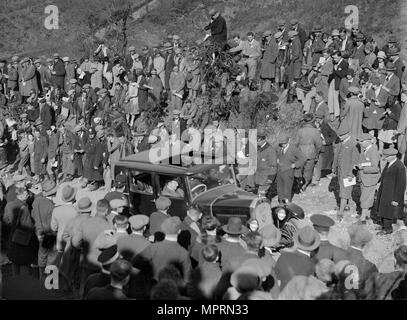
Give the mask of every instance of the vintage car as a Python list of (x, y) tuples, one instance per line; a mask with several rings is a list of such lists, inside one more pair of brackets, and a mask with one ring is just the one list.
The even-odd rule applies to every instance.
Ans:
[(188, 207), (196, 206), (206, 215), (216, 216), (222, 223), (226, 223), (229, 217), (236, 216), (241, 218), (245, 222), (251, 218), (256, 218), (261, 226), (272, 222), (271, 207), (268, 199), (243, 190), (239, 186), (235, 174), (234, 166), (217, 162), (184, 165), (179, 160), (181, 153), (172, 156), (155, 162), (151, 162), (149, 150), (125, 157), (117, 162), (114, 168), (115, 175), (124, 174), (127, 178), (127, 185), (125, 192), (133, 211), (137, 214), (144, 214), (149, 215), (156, 210), (155, 201), (159, 196), (163, 195), (163, 189), (169, 181), (176, 180), (181, 191), (179, 195), (166, 195), (171, 201), (171, 206), (168, 213), (182, 218), (186, 216)]

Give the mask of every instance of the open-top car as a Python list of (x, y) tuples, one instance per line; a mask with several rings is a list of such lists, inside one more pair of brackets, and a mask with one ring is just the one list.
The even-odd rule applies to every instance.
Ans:
[(261, 226), (272, 222), (270, 202), (266, 197), (261, 197), (252, 193), (245, 191), (239, 187), (236, 178), (234, 165), (228, 164), (212, 159), (211, 164), (199, 164), (191, 163), (187, 165), (180, 161), (184, 155), (180, 153), (158, 161), (151, 161), (151, 155), (149, 151), (144, 151), (121, 159), (115, 166), (115, 175), (124, 174), (128, 178), (125, 193), (133, 210), (138, 214), (144, 214), (149, 215), (156, 210), (154, 201), (160, 196), (167, 196), (171, 201), (171, 206), (168, 213), (182, 218), (186, 216), (187, 209), (191, 206), (196, 206), (206, 215), (214, 215), (223, 223), (227, 222), (228, 218), (232, 216), (240, 217), (244, 222), (252, 218), (256, 218)]

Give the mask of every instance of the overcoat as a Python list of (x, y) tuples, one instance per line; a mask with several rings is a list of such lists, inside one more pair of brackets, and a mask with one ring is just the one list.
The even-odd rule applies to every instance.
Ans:
[(276, 67), (277, 59), (279, 52), (279, 48), (277, 43), (273, 40), (271, 40), (269, 44), (267, 46), (264, 53), (261, 66), (260, 77), (264, 79), (271, 79), (275, 78), (276, 74)]
[[(388, 163), (382, 173), (380, 180), (380, 185), (377, 196), (376, 205), (377, 212), (380, 217), (388, 219), (400, 219), (403, 217), (404, 199), (404, 195), (406, 187), (406, 171), (402, 162), (398, 158), (389, 168)], [(397, 202), (399, 206), (392, 206), (391, 201)]]
[(46, 163), (41, 163), (41, 159), (47, 159), (48, 148), (48, 144), (47, 139), (45, 136), (40, 136), (40, 138), (38, 139), (34, 139), (34, 172), (36, 175), (45, 174), (46, 170)]
[[(84, 177), (91, 181), (98, 181), (103, 180), (103, 168), (102, 164), (103, 158), (103, 146), (95, 136), (92, 140), (89, 138), (85, 145), (84, 173)], [(98, 167), (98, 169), (94, 169), (94, 167)]]
[(21, 68), (20, 72), (21, 72), (19, 77), (20, 85), (19, 83), (20, 92), (22, 96), (29, 96), (32, 89), (34, 89), (37, 94), (38, 92), (38, 84), (36, 74), (36, 70), (35, 66), (31, 65), (26, 66), (28, 67), (22, 68)]
[(54, 86), (58, 86), (62, 89), (64, 89), (64, 85), (66, 72), (64, 63), (60, 58), (53, 66), (53, 70), (55, 73), (56, 74), (52, 74), (52, 83)]

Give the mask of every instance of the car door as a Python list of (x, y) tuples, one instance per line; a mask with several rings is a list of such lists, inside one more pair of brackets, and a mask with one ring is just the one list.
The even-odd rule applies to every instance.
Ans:
[[(168, 211), (169, 215), (174, 216), (179, 216), (182, 220), (186, 215), (189, 204), (189, 199), (187, 190), (185, 182), (185, 177), (160, 174), (156, 173), (155, 176), (155, 182), (157, 186), (158, 190), (158, 196), (165, 196), (171, 200), (171, 205)], [(163, 193), (163, 190), (166, 184), (172, 180), (177, 180), (179, 184), (179, 188), (183, 191), (184, 195), (183, 197), (175, 196)]]
[(155, 204), (154, 200), (156, 199), (156, 193), (153, 182), (153, 174), (150, 172), (140, 172), (136, 170), (131, 169), (129, 172), (129, 196), (132, 207), (136, 214), (143, 214), (148, 216), (156, 210)]

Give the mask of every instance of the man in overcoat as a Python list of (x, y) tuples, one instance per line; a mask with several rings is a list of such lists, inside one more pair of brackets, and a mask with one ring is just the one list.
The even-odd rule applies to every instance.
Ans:
[(406, 170), (404, 165), (397, 157), (398, 151), (392, 147), (383, 150), (383, 156), (387, 163), (382, 173), (380, 180), (380, 185), (377, 196), (376, 208), (379, 216), (381, 219), (381, 227), (377, 228), (381, 230), (378, 235), (392, 234), (392, 225), (398, 218), (405, 221), (404, 208), (404, 197), (406, 186)]
[(59, 87), (64, 90), (64, 85), (66, 72), (64, 63), (61, 59), (58, 53), (55, 53), (53, 57), (54, 57), (54, 62), (52, 70), (52, 83), (55, 87)]
[(260, 78), (264, 81), (263, 84), (263, 92), (270, 92), (272, 83), (273, 83), (276, 76), (276, 67), (277, 59), (279, 52), (279, 48), (277, 43), (275, 39), (274, 40), (271, 31), (266, 31), (263, 36), (265, 37), (267, 42), (262, 61), (261, 66), (260, 74)]

